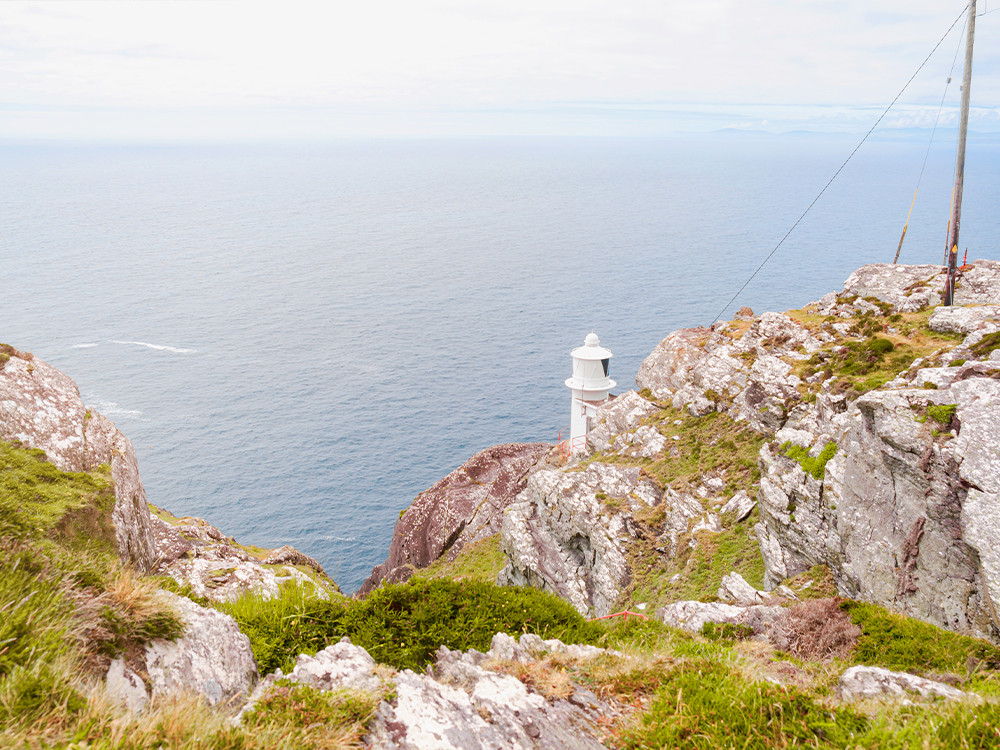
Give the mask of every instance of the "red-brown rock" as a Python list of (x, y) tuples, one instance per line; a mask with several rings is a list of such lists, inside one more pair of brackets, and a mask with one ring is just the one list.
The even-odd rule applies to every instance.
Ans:
[(396, 524), (387, 560), (375, 568), (359, 590), (359, 595), (365, 595), (384, 581), (395, 582), (407, 580), (416, 568), (425, 567), (443, 555), (452, 560), (465, 545), (498, 533), (504, 511), (524, 487), (528, 472), (548, 454), (553, 446), (543, 443), (513, 443), (494, 446), (477, 453), (465, 463), (417, 497)]

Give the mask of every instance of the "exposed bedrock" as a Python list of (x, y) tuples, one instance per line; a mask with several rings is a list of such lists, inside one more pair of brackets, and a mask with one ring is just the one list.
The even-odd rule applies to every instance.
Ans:
[[(861, 298), (872, 297), (893, 305), (896, 312), (910, 312), (941, 304), (947, 273), (942, 265), (912, 265), (883, 263), (865, 265), (855, 271), (845, 282), (842, 295), (856, 295)], [(960, 273), (956, 286), (955, 305), (973, 305), (998, 304), (1000, 293), (1000, 262), (988, 260), (975, 260), (966, 271)]]
[(636, 380), (639, 388), (648, 388), (658, 399), (670, 401), (675, 408), (684, 408), (696, 417), (715, 411), (725, 412), (737, 421), (747, 421), (755, 430), (767, 434), (775, 432), (783, 424), (789, 403), (797, 398), (796, 388), (802, 381), (791, 372), (792, 366), (782, 358), (807, 359), (810, 353), (820, 348), (824, 342), (787, 316), (779, 313), (766, 313), (753, 321), (745, 332), (731, 323), (724, 323), (710, 328), (681, 329), (666, 337), (641, 365)]
[(545, 443), (513, 443), (493, 446), (478, 453), (417, 497), (396, 523), (387, 559), (375, 568), (358, 591), (363, 596), (384, 581), (392, 583), (407, 580), (417, 568), (424, 567), (443, 556), (451, 560), (467, 545), (498, 533), (504, 511), (524, 487), (527, 475), (548, 455), (553, 446)]
[(531, 476), (525, 489), (503, 517), (501, 540), (508, 562), (498, 577), (501, 584), (530, 585), (552, 592), (567, 600), (583, 614), (607, 616), (629, 580), (628, 547), (640, 532), (634, 513), (664, 504), (664, 536), (674, 539), (688, 530), (688, 521), (703, 512), (701, 505), (688, 497), (669, 491), (665, 494), (636, 468), (594, 463), (582, 471), (568, 472), (541, 470)]
[[(994, 603), (1000, 600), (1000, 382), (1000, 363), (986, 362), (953, 367), (919, 370), (932, 382), (935, 374), (942, 385), (934, 389), (914, 388), (902, 378), (853, 401), (847, 411), (817, 428), (820, 420), (792, 420), (761, 453), (762, 471), (758, 533), (765, 562), (767, 588), (820, 562), (829, 565), (841, 595), (877, 602), (950, 629), (996, 638), (999, 626)], [(838, 449), (818, 480), (782, 450), (785, 441), (810, 449), (814, 457), (831, 440)]]
[(112, 514), (119, 554), (143, 570), (152, 569), (156, 556), (145, 492), (140, 480), (134, 448), (131, 443), (110, 420), (85, 406), (74, 381), (47, 363), (31, 355), (19, 352), (0, 364), (0, 439), (20, 442), (27, 446), (44, 450), (50, 461), (61, 469), (71, 471), (87, 471), (108, 463), (115, 486), (115, 503)]

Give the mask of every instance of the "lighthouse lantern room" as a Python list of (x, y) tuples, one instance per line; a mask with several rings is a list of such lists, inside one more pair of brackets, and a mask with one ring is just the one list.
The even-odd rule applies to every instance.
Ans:
[(597, 335), (592, 332), (586, 336), (584, 345), (571, 350), (573, 364), (572, 376), (564, 382), (572, 390), (572, 404), (569, 445), (571, 453), (580, 453), (586, 449), (587, 436), (597, 412), (597, 407), (608, 400), (610, 390), (617, 384), (609, 378), (609, 363), (612, 353), (607, 349), (600, 346), (600, 341)]

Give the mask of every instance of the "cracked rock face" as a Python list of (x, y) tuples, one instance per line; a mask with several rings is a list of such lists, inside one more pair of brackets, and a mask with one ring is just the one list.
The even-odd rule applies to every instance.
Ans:
[(516, 660), (525, 663), (554, 653), (570, 659), (589, 659), (607, 652), (596, 647), (571, 645), (525, 633), (518, 642), (502, 633), (495, 636), (489, 653), (452, 651), (440, 647), (435, 664), (423, 676), (408, 670), (394, 673), (378, 666), (364, 648), (352, 645), (347, 638), (312, 657), (300, 656), (294, 671), (286, 677), (279, 671), (264, 678), (237, 721), (282, 678), (323, 690), (347, 689), (390, 694), (379, 705), (362, 743), (368, 747), (398, 750), (528, 748), (604, 748), (599, 739), (599, 726), (616, 710), (586, 688), (570, 683), (566, 698), (546, 698), (514, 677), (494, 670), (503, 662)]
[[(991, 362), (936, 369), (942, 386), (932, 390), (914, 388), (903, 378), (856, 399), (844, 413), (827, 420), (815, 418), (805, 430), (806, 419), (781, 431), (775, 442), (761, 450), (760, 522), (757, 528), (766, 569), (765, 586), (769, 587), (816, 564), (829, 564), (841, 595), (879, 603), (952, 630), (993, 638), (1000, 625), (995, 608), (1000, 596), (1000, 416), (1000, 366)], [(785, 437), (816, 452), (831, 439), (839, 448), (819, 480), (806, 473), (798, 462), (785, 456), (776, 443)], [(946, 426), (926, 416), (928, 407), (955, 405), (952, 422)]]
[[(843, 294), (863, 297), (874, 297), (883, 302), (891, 304), (896, 312), (911, 312), (941, 304), (947, 276), (942, 265), (896, 265), (884, 263), (863, 266), (852, 273), (845, 283)], [(1000, 263), (988, 260), (975, 260), (969, 269), (960, 274), (955, 291), (955, 305), (973, 305), (996, 304), (1000, 301)]]
[(513, 658), (528, 661), (545, 653), (560, 653), (575, 658), (591, 658), (605, 651), (592, 647), (578, 652), (556, 640), (544, 641), (537, 636), (523, 635), (518, 643), (508, 636), (498, 633), (488, 654), (439, 649), (435, 665), (424, 676), (405, 670), (395, 676), (395, 699), (381, 704), (366, 740), (372, 747), (395, 748), (402, 750), (488, 748), (604, 748), (598, 738), (598, 720), (614, 712), (587, 688), (573, 684), (567, 698), (547, 699), (512, 676), (487, 669), (485, 665)]
[(132, 443), (108, 419), (84, 406), (75, 382), (41, 359), (13, 356), (0, 367), (0, 440), (18, 440), (27, 446), (44, 450), (50, 461), (61, 469), (69, 471), (89, 471), (102, 464), (109, 464), (115, 485), (115, 502), (112, 515), (119, 555), (144, 571), (152, 569), (156, 558), (150, 517)]
[(383, 582), (398, 582), (407, 580), (416, 568), (426, 567), (443, 555), (452, 560), (464, 546), (494, 535), (500, 530), (502, 514), (524, 487), (527, 474), (548, 455), (553, 446), (543, 443), (517, 443), (497, 445), (479, 452), (457, 469), (419, 495), (396, 523), (387, 559), (375, 568), (358, 591), (363, 596)]
[(713, 411), (722, 411), (737, 421), (746, 421), (757, 431), (770, 435), (783, 425), (789, 403), (797, 398), (798, 377), (791, 373), (791, 366), (779, 357), (807, 358), (799, 350), (814, 351), (822, 345), (808, 330), (783, 314), (767, 312), (753, 321), (743, 334), (731, 324), (721, 324), (710, 329), (703, 328), (683, 329), (670, 334), (641, 365), (636, 380), (640, 388), (649, 388), (657, 398), (671, 401), (674, 408), (686, 408), (693, 416), (702, 416)]
[(509, 561), (499, 576), (499, 583), (510, 585), (530, 585), (550, 591), (567, 600), (583, 614), (607, 616), (629, 580), (627, 549), (638, 532), (633, 513), (664, 503), (667, 530), (675, 527), (679, 534), (688, 530), (688, 520), (703, 512), (700, 503), (671, 493), (667, 497), (636, 468), (594, 463), (581, 472), (538, 471), (529, 478), (527, 486), (504, 516), (501, 532), (502, 545)]
[(657, 411), (657, 407), (634, 391), (630, 390), (598, 407), (595, 426), (589, 432), (587, 438), (589, 448), (595, 451), (613, 450), (619, 447), (618, 442), (622, 440), (630, 444), (639, 444), (640, 455), (654, 455), (664, 448), (665, 440), (654, 428), (640, 426), (642, 421)]
[(154, 640), (145, 647), (145, 660), (153, 698), (170, 696), (185, 692), (202, 694), (211, 705), (227, 702), (249, 693), (258, 675), (249, 640), (239, 629), (234, 619), (218, 611), (201, 607), (190, 600), (167, 592), (162, 592), (180, 614), (186, 629), (183, 637), (175, 641)]

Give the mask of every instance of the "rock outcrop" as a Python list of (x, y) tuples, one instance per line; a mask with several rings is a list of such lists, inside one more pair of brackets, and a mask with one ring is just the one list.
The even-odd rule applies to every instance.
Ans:
[(585, 687), (569, 683), (565, 697), (546, 697), (513, 676), (499, 671), (505, 662), (533, 663), (551, 654), (559, 654), (563, 659), (584, 660), (606, 653), (602, 648), (575, 646), (526, 634), (518, 642), (503, 634), (496, 635), (488, 653), (452, 651), (442, 646), (434, 664), (424, 675), (408, 670), (397, 672), (378, 666), (364, 648), (352, 645), (347, 638), (312, 657), (300, 656), (292, 673), (286, 676), (278, 672), (263, 679), (241, 716), (272, 689), (275, 681), (281, 678), (322, 690), (357, 689), (379, 696), (389, 694), (379, 705), (364, 740), (365, 746), (382, 749), (419, 750), (426, 748), (465, 750), (476, 748), (603, 748), (599, 731), (608, 718), (618, 711)]
[(628, 546), (640, 531), (633, 515), (638, 511), (663, 507), (665, 544), (676, 543), (676, 537), (688, 530), (688, 521), (702, 513), (702, 504), (672, 491), (665, 494), (637, 468), (595, 463), (580, 472), (541, 470), (531, 476), (525, 489), (503, 517), (501, 541), (509, 562), (499, 576), (500, 583), (512, 585), (532, 585), (555, 593), (570, 602), (583, 614), (608, 615), (629, 579)]
[(796, 398), (800, 378), (791, 373), (792, 367), (784, 358), (802, 361), (832, 338), (828, 333), (818, 338), (802, 325), (781, 313), (766, 313), (754, 320), (746, 330), (733, 323), (718, 324), (712, 328), (681, 329), (669, 335), (640, 366), (636, 381), (640, 388), (648, 388), (656, 398), (668, 401), (676, 408), (685, 408), (696, 417), (715, 411), (724, 412), (737, 421), (746, 421), (757, 431), (769, 434), (777, 430), (786, 418), (788, 403)]
[(981, 697), (957, 689), (946, 684), (903, 672), (897, 672), (878, 667), (860, 665), (848, 668), (839, 679), (838, 692), (844, 702), (878, 698), (902, 699), (906, 703), (910, 703), (908, 697), (917, 696), (930, 699), (965, 700), (981, 701)]
[[(860, 396), (839, 413), (829, 397), (821, 393), (813, 405), (802, 407), (761, 453), (762, 468), (759, 535), (769, 586), (819, 563), (829, 565), (841, 595), (880, 603), (950, 629), (993, 638), (1000, 627), (996, 606), (1000, 596), (1000, 527), (997, 523), (1000, 498), (1000, 362), (988, 358), (948, 367), (954, 355), (975, 356), (970, 339), (983, 338), (979, 327), (956, 348), (939, 356), (937, 366), (918, 366), (879, 389)], [(812, 475), (782, 449), (786, 440), (816, 454), (826, 445), (836, 445), (836, 452), (819, 477)], [(992, 330), (1000, 330), (1000, 319), (993, 318)], [(948, 312), (949, 325), (957, 316)]]
[(265, 599), (278, 597), (281, 585), (292, 584), (306, 587), (310, 594), (323, 598), (341, 594), (340, 590), (316, 560), (289, 546), (270, 551), (245, 547), (202, 519), (190, 517), (178, 518), (159, 508), (154, 508), (152, 525), (157, 554), (157, 572), (171, 577), (180, 584), (189, 586), (196, 595), (218, 602), (234, 601), (250, 592)]
[(396, 523), (387, 559), (375, 568), (359, 590), (360, 596), (367, 593), (383, 582), (398, 582), (407, 580), (417, 568), (426, 567), (442, 556), (451, 560), (467, 545), (498, 533), (504, 511), (524, 487), (527, 474), (548, 455), (553, 446), (543, 443), (500, 444), (483, 450), (417, 497)]
[(145, 662), (153, 699), (184, 693), (196, 693), (202, 695), (212, 704), (232, 701), (247, 695), (259, 676), (249, 641), (232, 618), (216, 610), (204, 608), (185, 598), (163, 592), (181, 616), (185, 626), (185, 635), (176, 641), (154, 640), (145, 647)]
[(701, 632), (706, 623), (743, 625), (756, 632), (765, 633), (769, 626), (781, 617), (785, 610), (779, 605), (761, 605), (739, 606), (717, 602), (679, 601), (659, 609), (655, 614), (657, 619), (667, 625), (696, 633)]
[(150, 516), (133, 446), (112, 422), (83, 404), (78, 388), (73, 380), (39, 358), (2, 344), (4, 358), (0, 365), (0, 439), (20, 442), (27, 446), (44, 450), (49, 460), (61, 469), (69, 471), (89, 471), (102, 464), (108, 464), (115, 486), (115, 503), (112, 516), (119, 554), (142, 570), (151, 570), (156, 559)]
[[(853, 272), (845, 283), (841, 296), (873, 297), (878, 300), (892, 305), (895, 312), (912, 312), (941, 304), (947, 276), (942, 265), (912, 265), (883, 263), (866, 265)], [(954, 304), (959, 306), (972, 305), (995, 304), (1000, 284), (1000, 262), (985, 260), (976, 260), (960, 274), (956, 287)]]

